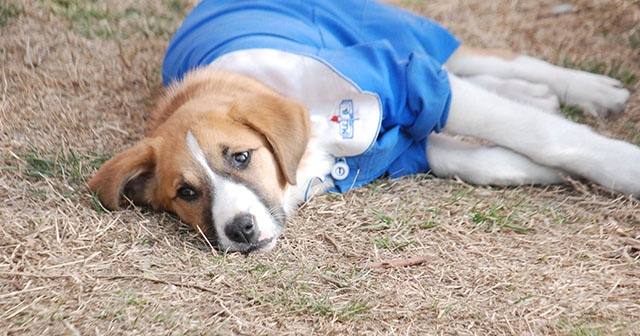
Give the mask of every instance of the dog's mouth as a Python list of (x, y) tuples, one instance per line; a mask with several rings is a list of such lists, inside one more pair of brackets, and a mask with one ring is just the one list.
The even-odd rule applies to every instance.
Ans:
[(206, 239), (213, 244), (211, 245), (221, 252), (228, 253), (235, 252), (247, 255), (254, 253), (265, 253), (273, 249), (277, 242), (278, 236), (276, 236), (255, 242), (240, 243), (236, 242), (229, 244), (229, 245), (217, 243), (217, 237), (211, 237), (211, 236)]
[(241, 248), (237, 252), (247, 255), (253, 253), (264, 253), (269, 251), (275, 247), (276, 243), (277, 237), (272, 238), (268, 239), (252, 244), (239, 244), (242, 246), (235, 246)]

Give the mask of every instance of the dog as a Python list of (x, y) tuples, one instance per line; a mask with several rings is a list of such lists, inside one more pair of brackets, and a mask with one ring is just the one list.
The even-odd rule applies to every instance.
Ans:
[[(502, 186), (561, 183), (569, 176), (582, 177), (619, 193), (640, 197), (640, 147), (605, 137), (558, 115), (559, 101), (578, 106), (593, 114), (621, 113), (630, 95), (617, 80), (603, 76), (559, 67), (537, 59), (499, 50), (484, 50), (463, 46), (452, 34), (433, 21), (375, 1), (204, 0), (187, 17), (168, 45), (163, 65), (163, 79), (168, 88), (153, 112), (147, 137), (106, 162), (88, 184), (106, 208), (116, 210), (134, 203), (174, 213), (222, 251), (247, 253), (271, 251), (282, 232), (288, 215), (310, 196), (324, 191), (345, 192), (383, 176), (395, 177), (429, 172), (438, 177), (456, 177), (473, 184)], [(483, 141), (466, 143), (451, 135), (462, 135)]]

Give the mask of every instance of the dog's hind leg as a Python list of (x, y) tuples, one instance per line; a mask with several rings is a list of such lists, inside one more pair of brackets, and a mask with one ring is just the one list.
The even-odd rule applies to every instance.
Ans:
[(605, 114), (609, 112), (618, 113), (624, 110), (630, 93), (623, 88), (618, 80), (609, 77), (577, 70), (563, 68), (532, 57), (518, 55), (507, 51), (478, 49), (463, 46), (458, 49), (446, 63), (448, 70), (460, 76), (467, 76), (488, 75), (503, 78), (512, 78), (524, 80), (533, 83), (539, 83), (549, 86), (562, 101), (568, 104), (581, 106), (593, 114)]
[(564, 182), (562, 176), (567, 174), (559, 170), (537, 164), (526, 157), (503, 147), (481, 145), (464, 142), (447, 135), (434, 133), (428, 137), (427, 157), (433, 174), (439, 177), (458, 177), (467, 182), (479, 185), (493, 185), (506, 186), (540, 184), (552, 184)]
[(521, 79), (509, 78), (502, 78), (490, 75), (476, 75), (463, 77), (467, 80), (488, 90), (516, 101), (540, 108), (544, 111), (551, 113), (556, 113), (560, 111), (560, 102), (558, 97), (549, 86), (544, 84), (532, 83)]
[(589, 179), (603, 186), (619, 192), (640, 196), (640, 148), (625, 142), (608, 138), (591, 131), (588, 127), (571, 122), (559, 116), (543, 112), (535, 108), (509, 100), (485, 90), (450, 74), (449, 78), (452, 91), (452, 97), (449, 115), (445, 129), (450, 132), (487, 140), (493, 143), (519, 153), (540, 165), (554, 168)]

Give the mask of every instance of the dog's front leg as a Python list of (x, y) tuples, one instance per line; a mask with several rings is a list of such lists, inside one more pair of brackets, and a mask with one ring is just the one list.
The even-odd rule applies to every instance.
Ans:
[(640, 196), (640, 148), (625, 142), (604, 137), (594, 132), (584, 125), (577, 124), (555, 115), (542, 112), (535, 108), (506, 99), (476, 86), (454, 75), (449, 75), (452, 91), (452, 99), (449, 116), (445, 129), (450, 132), (487, 140), (498, 145), (512, 150), (525, 156), (538, 164), (558, 169), (587, 178), (603, 186), (619, 192)]

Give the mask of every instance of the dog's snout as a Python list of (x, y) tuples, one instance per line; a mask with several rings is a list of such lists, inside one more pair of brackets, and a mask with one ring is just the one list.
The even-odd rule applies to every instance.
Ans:
[(225, 228), (225, 233), (229, 239), (235, 242), (240, 243), (250, 243), (255, 242), (257, 237), (256, 232), (255, 218), (252, 214), (244, 213), (236, 216)]

